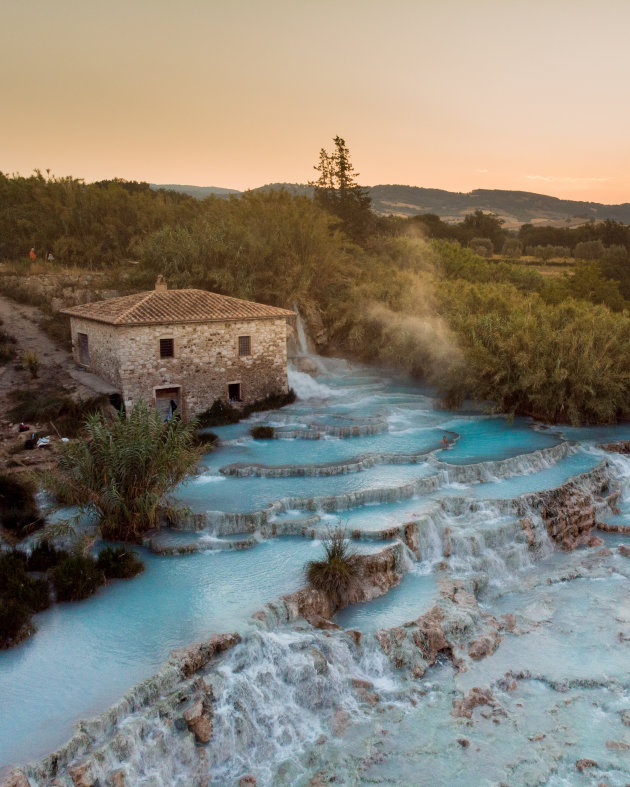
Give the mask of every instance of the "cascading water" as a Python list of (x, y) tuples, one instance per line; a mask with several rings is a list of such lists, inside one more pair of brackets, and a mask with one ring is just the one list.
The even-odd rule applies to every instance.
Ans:
[[(325, 783), (342, 775), (347, 784), (558, 784), (589, 783), (575, 762), (591, 758), (590, 774), (612, 786), (630, 782), (630, 684), (626, 667), (630, 635), (630, 559), (616, 549), (630, 537), (593, 530), (596, 521), (630, 525), (630, 458), (596, 449), (602, 431), (535, 430), (529, 420), (455, 414), (433, 408), (426, 391), (344, 362), (315, 359), (316, 379), (299, 367), (288, 372), (299, 399), (293, 406), (255, 418), (277, 428), (276, 440), (251, 441), (248, 423), (215, 430), (226, 441), (204, 459), (204, 473), (177, 493), (199, 515), (184, 533), (166, 531), (150, 540), (157, 550), (176, 557), (146, 556), (147, 570), (139, 579), (113, 584), (85, 603), (59, 605), (37, 617), (40, 629), (30, 641), (0, 655), (0, 768), (57, 750), (57, 756), (27, 770), (32, 786), (72, 785), (66, 767), (83, 763), (101, 784), (110, 785), (118, 771), (129, 785), (235, 785), (248, 774), (261, 785)], [(304, 584), (304, 563), (319, 556), (326, 528), (341, 525), (352, 536), (354, 548), (371, 554), (396, 541), (405, 543), (397, 585), (378, 598), (345, 608), (334, 620), (354, 632), (314, 630), (304, 622), (263, 631), (251, 613)], [(96, 722), (82, 724), (68, 749), (62, 748), (78, 719), (101, 713), (127, 689), (156, 673), (171, 649), (231, 629), (242, 633), (244, 642), (185, 678), (171, 665)], [(184, 716), (197, 702), (211, 724), (210, 741), (197, 744)], [(310, 362), (315, 358), (298, 319), (296, 356)], [(557, 528), (563, 528), (584, 546), (570, 552)]]

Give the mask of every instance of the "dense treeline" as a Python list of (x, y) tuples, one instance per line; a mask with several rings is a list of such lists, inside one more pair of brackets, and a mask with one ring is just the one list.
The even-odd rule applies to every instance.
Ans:
[(114, 264), (131, 256), (136, 241), (164, 225), (189, 220), (198, 208), (197, 200), (174, 192), (151, 191), (148, 184), (115, 180), (89, 184), (70, 177), (58, 178), (38, 172), (29, 177), (0, 175), (0, 259), (18, 259), (27, 257), (33, 247), (38, 257), (45, 259), (49, 252), (64, 264), (97, 267)]
[(608, 219), (597, 223), (586, 223), (576, 228), (563, 228), (547, 226), (535, 226), (531, 224), (522, 225), (517, 235), (524, 247), (531, 246), (543, 246), (547, 245), (568, 247), (573, 254), (578, 244), (595, 242), (599, 241), (602, 247), (621, 246), (630, 252), (630, 227), (615, 221)]
[[(281, 191), (250, 192), (238, 197), (194, 200), (173, 192), (151, 192), (146, 185), (116, 181), (87, 185), (73, 179), (56, 179), (37, 174), (30, 178), (0, 178), (0, 255), (10, 259), (23, 258), (32, 245), (41, 256), (50, 248), (59, 262), (108, 267), (123, 264), (135, 289), (151, 288), (158, 273), (165, 274), (170, 286), (203, 288), (281, 306), (300, 308), (320, 348), (394, 365), (431, 381), (451, 406), (470, 396), (487, 400), (501, 411), (534, 415), (548, 421), (606, 422), (630, 415), (630, 280), (628, 259), (622, 254), (595, 259), (585, 256), (572, 273), (546, 278), (528, 266), (483, 258), (471, 248), (475, 239), (488, 239), (494, 247), (507, 241), (575, 247), (589, 242), (626, 249), (628, 227), (611, 222), (585, 226), (583, 235), (534, 235), (524, 226), (522, 238), (508, 238), (496, 217), (478, 212), (452, 228), (433, 216), (408, 219), (368, 217), (357, 233), (357, 216), (347, 228), (341, 210), (334, 215), (317, 199)], [(140, 263), (127, 267), (129, 258)]]

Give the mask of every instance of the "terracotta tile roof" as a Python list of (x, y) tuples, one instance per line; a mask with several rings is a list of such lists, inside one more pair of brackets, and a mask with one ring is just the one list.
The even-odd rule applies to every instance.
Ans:
[(162, 289), (149, 291), (76, 306), (61, 310), (63, 314), (116, 325), (147, 325), (152, 324), (223, 321), (246, 319), (285, 318), (295, 315), (293, 311), (239, 299), (198, 289), (168, 290)]

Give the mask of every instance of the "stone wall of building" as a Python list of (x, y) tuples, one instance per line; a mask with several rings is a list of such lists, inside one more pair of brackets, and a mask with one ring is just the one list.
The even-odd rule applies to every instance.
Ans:
[[(118, 335), (118, 359), (122, 393), (127, 406), (141, 398), (150, 403), (154, 401), (155, 389), (181, 386), (181, 406), (184, 417), (188, 418), (209, 408), (216, 399), (228, 400), (228, 383), (240, 383), (242, 402), (247, 403), (260, 399), (271, 393), (284, 393), (288, 392), (286, 339), (288, 330), (286, 318), (279, 318), (200, 323), (142, 326), (120, 326), (116, 328)], [(174, 339), (174, 358), (160, 358), (160, 339)], [(239, 356), (239, 336), (251, 336), (251, 355)]]
[(89, 362), (87, 369), (122, 391), (122, 383), (119, 371), (118, 347), (119, 341), (118, 327), (107, 324), (75, 317), (71, 317), (72, 355), (77, 363), (81, 365), (78, 334), (83, 333), (88, 336)]

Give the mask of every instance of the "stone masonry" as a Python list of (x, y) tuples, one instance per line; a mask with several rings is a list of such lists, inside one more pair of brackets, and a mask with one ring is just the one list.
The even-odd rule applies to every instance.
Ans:
[[(209, 408), (216, 399), (228, 400), (228, 383), (241, 383), (241, 402), (246, 403), (263, 398), (271, 393), (284, 393), (288, 391), (286, 342), (287, 324), (284, 318), (272, 320), (260, 320), (163, 326), (125, 327), (119, 329), (118, 368), (124, 400), (134, 402), (141, 398), (153, 403), (156, 387), (181, 386), (184, 415), (190, 417)], [(174, 358), (160, 358), (159, 347), (161, 338), (174, 338)], [(251, 355), (238, 357), (238, 336), (251, 336)]]
[[(89, 354), (88, 369), (119, 389), (127, 409), (141, 399), (155, 406), (161, 388), (163, 396), (175, 399), (184, 418), (189, 418), (209, 408), (216, 399), (234, 399), (234, 386), (239, 385), (240, 399), (235, 406), (247, 404), (271, 394), (285, 394), (288, 390), (287, 365), (287, 339), (289, 311), (260, 305), (194, 290), (169, 291), (174, 315), (170, 321), (165, 313), (169, 305), (165, 290), (160, 288), (156, 306), (152, 300), (139, 301), (144, 311), (134, 311), (133, 296), (92, 304), (64, 310), (71, 318), (73, 353), (77, 363), (81, 363), (79, 333), (87, 335)], [(174, 299), (175, 294), (196, 294), (222, 300), (209, 308), (204, 301), (203, 308), (211, 314), (228, 311), (228, 319), (213, 317), (203, 321), (180, 321), (187, 298)], [(160, 340), (172, 340), (172, 357), (161, 357)], [(157, 315), (152, 324), (128, 324), (136, 313), (146, 322), (146, 315)], [(249, 337), (249, 352), (239, 354), (239, 337)], [(193, 302), (192, 316), (199, 316), (201, 308)], [(249, 311), (253, 316), (231, 317)], [(130, 301), (133, 306), (124, 311)], [(224, 310), (223, 300), (229, 302)]]

